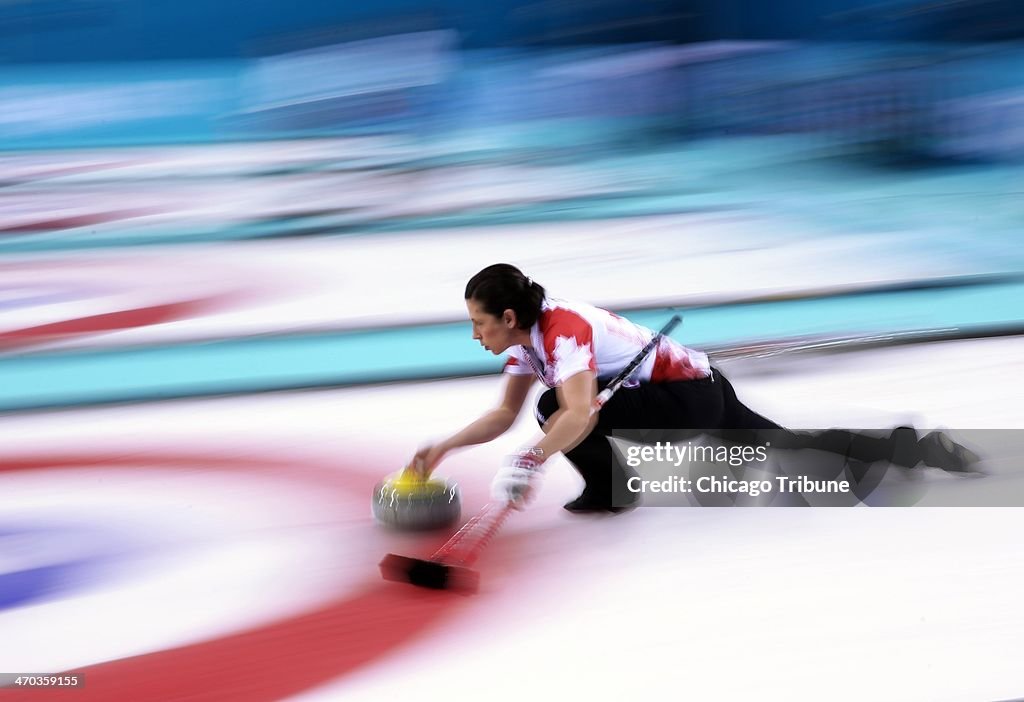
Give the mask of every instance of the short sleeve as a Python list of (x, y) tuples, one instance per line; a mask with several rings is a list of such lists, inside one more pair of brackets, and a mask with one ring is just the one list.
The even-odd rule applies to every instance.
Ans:
[(521, 356), (517, 346), (509, 349), (509, 353), (503, 368), (503, 373), (507, 373), (513, 375), (528, 375), (533, 374), (533, 370), (528, 365)]

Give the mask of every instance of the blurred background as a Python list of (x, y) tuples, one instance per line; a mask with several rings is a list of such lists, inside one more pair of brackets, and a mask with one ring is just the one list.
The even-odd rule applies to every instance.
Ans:
[[(0, 673), (86, 669), (95, 681), (74, 699), (375, 699), (385, 682), (410, 691), (429, 678), (442, 698), (447, 674), (435, 662), (475, 660), (465, 676), (478, 686), (501, 674), (515, 641), (530, 648), (533, 674), (518, 692), (575, 694), (593, 686), (574, 677), (582, 665), (615, 671), (642, 662), (673, 667), (681, 650), (691, 657), (688, 684), (705, 699), (765, 693), (764, 683), (789, 681), (789, 695), (991, 700), (1023, 694), (1010, 655), (1023, 652), (1022, 571), (985, 571), (1020, 556), (1018, 511), (863, 517), (864, 511), (745, 511), (640, 510), (628, 527), (572, 522), (557, 506), (579, 488), (567, 465), (552, 473), (547, 497), (494, 547), (490, 588), (471, 604), (384, 589), (373, 569), (384, 551), (428, 549), (433, 540), (380, 532), (368, 517), (373, 482), (401, 466), (420, 442), (456, 429), (495, 399), (501, 362), (473, 344), (461, 295), (467, 278), (491, 262), (515, 263), (556, 296), (596, 303), (656, 329), (677, 310), (686, 320), (674, 337), (712, 353), (753, 407), (793, 427), (917, 425), (921, 429), (1020, 429), (1024, 269), (1024, 16), (1011, 0), (614, 0), (307, 2), (130, 2), (126, 0), (1, 0), (0, 5), (0, 437), (0, 623)], [(646, 573), (644, 621), (667, 621), (652, 603), (695, 571), (715, 574), (700, 593), (724, 619), (669, 617), (674, 634), (650, 634), (612, 653), (586, 641), (629, 635), (627, 587), (591, 549), (595, 533)], [(835, 596), (872, 594), (865, 610), (827, 623), (854, 635), (819, 649), (807, 621), (732, 606), (755, 595), (816, 602), (815, 574), (827, 559)], [(564, 572), (587, 573), (588, 593), (575, 607), (539, 608), (552, 640), (579, 652), (560, 664), (526, 629), (518, 593), (579, 594)], [(449, 461), (474, 510), (508, 441)], [(815, 671), (797, 691), (763, 641), (779, 632)], [(759, 651), (749, 689), (728, 672), (737, 650), (718, 627), (747, 631)], [(656, 694), (673, 676), (610, 674), (596, 689)], [(837, 652), (868, 658), (879, 674), (835, 689)], [(984, 586), (989, 610), (948, 614), (944, 601)], [(936, 536), (911, 545), (920, 560), (905, 563), (892, 539), (904, 527)], [(682, 527), (707, 541), (684, 556), (658, 536)], [(825, 556), (832, 538), (861, 553), (861, 568)], [(783, 564), (812, 588), (783, 589), (768, 575)], [(904, 567), (903, 578), (886, 578), (884, 595), (872, 575)], [(500, 643), (482, 644), (482, 620)], [(979, 551), (969, 536), (983, 533), (990, 549)], [(512, 439), (532, 435), (527, 417)]]

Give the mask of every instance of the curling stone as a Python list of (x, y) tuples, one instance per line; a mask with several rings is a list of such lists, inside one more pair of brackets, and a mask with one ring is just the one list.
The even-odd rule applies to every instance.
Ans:
[(425, 530), (443, 528), (457, 523), (461, 514), (461, 502), (458, 487), (454, 482), (443, 479), (433, 479), (423, 480), (408, 470), (401, 473), (387, 477), (376, 485), (372, 501), (372, 512), (375, 519), (383, 525), (400, 530)]

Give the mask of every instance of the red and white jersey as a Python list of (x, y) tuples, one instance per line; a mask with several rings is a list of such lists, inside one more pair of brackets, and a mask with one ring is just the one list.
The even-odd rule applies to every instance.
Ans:
[[(589, 305), (549, 298), (544, 301), (539, 319), (531, 328), (531, 348), (516, 346), (509, 348), (504, 372), (520, 375), (534, 373), (549, 387), (559, 387), (570, 377), (584, 371), (593, 371), (598, 378), (611, 378), (623, 370), (653, 337), (654, 332), (605, 310)], [(631, 381), (656, 383), (706, 378), (711, 372), (707, 355), (683, 346), (668, 338), (664, 338), (632, 375)]]

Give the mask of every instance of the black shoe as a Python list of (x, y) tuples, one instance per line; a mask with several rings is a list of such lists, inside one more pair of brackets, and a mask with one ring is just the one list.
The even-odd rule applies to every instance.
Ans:
[(946, 434), (940, 431), (935, 431), (928, 434), (920, 440), (919, 445), (923, 462), (927, 465), (951, 472), (975, 472), (974, 466), (981, 460), (978, 455), (961, 445), (956, 443)]
[(597, 498), (590, 494), (584, 491), (579, 497), (565, 504), (564, 509), (575, 514), (583, 514), (606, 513), (617, 514), (631, 510), (638, 506), (639, 498), (634, 498), (629, 502), (622, 504), (613, 504), (611, 500), (607, 498)]

